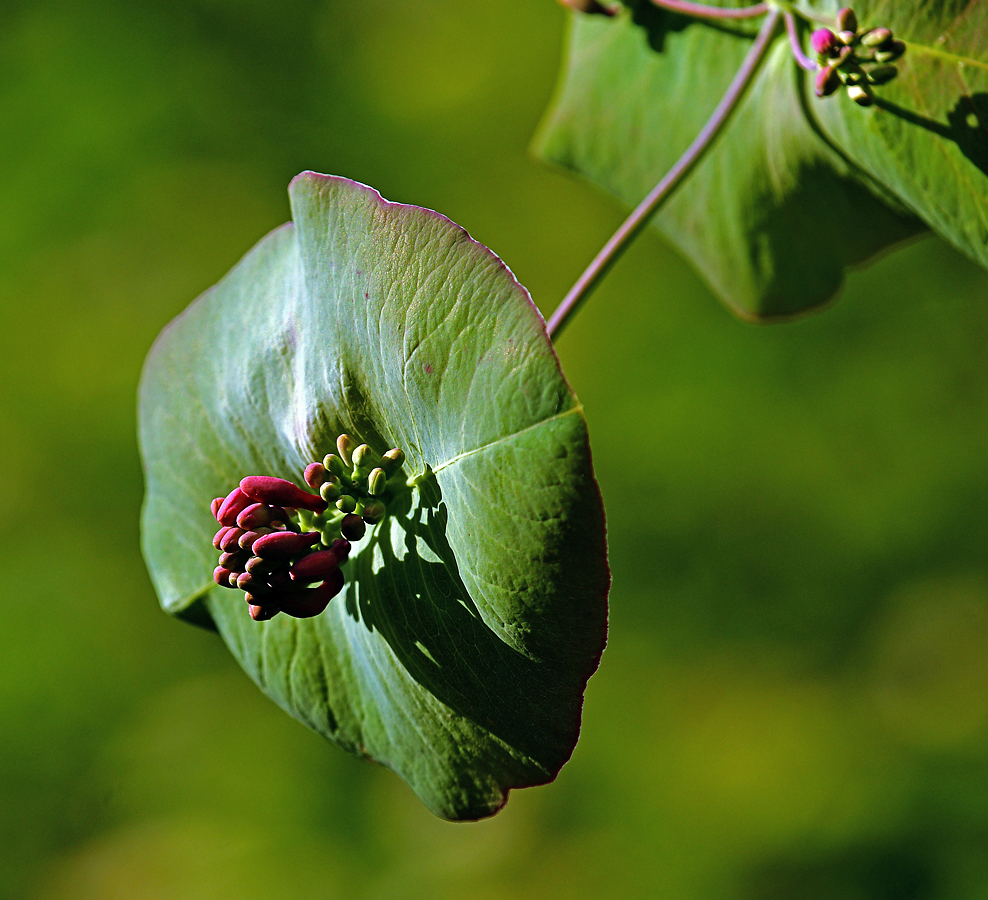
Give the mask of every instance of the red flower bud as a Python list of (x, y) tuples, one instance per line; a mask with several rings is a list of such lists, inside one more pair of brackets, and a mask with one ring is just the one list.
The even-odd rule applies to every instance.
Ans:
[(343, 540), (337, 539), (329, 550), (314, 552), (302, 558), (290, 569), (291, 580), (302, 583), (312, 583), (326, 579), (330, 574), (338, 569), (340, 564), (347, 559), (350, 548), (349, 543)]
[(282, 611), (296, 618), (307, 618), (315, 616), (323, 612), (331, 600), (342, 590), (344, 583), (344, 576), (340, 570), (336, 568), (318, 588), (297, 590), (290, 592), (277, 592), (271, 595), (271, 601)]
[(841, 79), (836, 69), (828, 66), (820, 69), (817, 73), (815, 80), (815, 92), (818, 97), (828, 96), (834, 93), (841, 85)]
[[(221, 548), (221, 543), (224, 538), (231, 527), (229, 526), (222, 526), (213, 537), (213, 547), (218, 550)], [(233, 526), (233, 527), (235, 531), (235, 526)]]
[(213, 500), (211, 504), (211, 512), (214, 517), (218, 517), (219, 510), (224, 500), (224, 497), (218, 497)]
[(320, 497), (305, 491), (288, 481), (279, 478), (263, 476), (247, 476), (240, 483), (241, 490), (254, 501), (271, 505), (305, 509), (321, 513), (327, 509), (327, 503)]
[(261, 503), (253, 503), (242, 511), (237, 518), (237, 525), (241, 528), (248, 530), (266, 526), (276, 521), (285, 522), (289, 521), (289, 514), (281, 507), (271, 506)]
[(250, 557), (249, 552), (238, 550), (234, 552), (225, 552), (219, 558), (219, 565), (233, 572), (242, 573), (244, 570), (246, 562)]
[(273, 566), (271, 560), (264, 560), (257, 556), (253, 556), (247, 562), (245, 566), (246, 571), (252, 574), (259, 575), (263, 575), (272, 571)]
[(277, 607), (256, 605), (252, 603), (249, 607), (249, 614), (254, 621), (265, 621), (270, 619), (277, 615), (280, 611)]
[(217, 566), (214, 570), (213, 575), (214, 580), (217, 585), (225, 587), (231, 587), (229, 579), (231, 571), (221, 566)]
[(235, 527), (231, 527), (227, 532), (220, 540), (220, 549), (226, 552), (232, 552), (239, 549), (239, 539), (245, 533), (242, 529)]
[(267, 584), (258, 577), (249, 573), (245, 572), (240, 574), (237, 579), (237, 587), (244, 592), (249, 593), (255, 596), (261, 596), (265, 594), (270, 593), (271, 589)]
[(238, 545), (243, 549), (247, 550), (251, 550), (254, 543), (258, 539), (266, 534), (272, 533), (271, 529), (262, 528), (260, 529), (255, 529), (243, 532), (238, 541)]
[(233, 527), (236, 523), (236, 519), (241, 511), (251, 504), (252, 501), (239, 487), (235, 489), (225, 498), (218, 511), (216, 517), (220, 524)]
[(304, 534), (297, 534), (289, 532), (275, 532), (261, 537), (254, 544), (252, 548), (254, 554), (259, 557), (266, 558), (278, 557), (286, 558), (300, 554), (319, 541), (321, 535), (317, 532), (311, 532)]

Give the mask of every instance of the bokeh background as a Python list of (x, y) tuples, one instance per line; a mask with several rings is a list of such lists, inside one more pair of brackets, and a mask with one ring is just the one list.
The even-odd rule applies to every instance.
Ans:
[(643, 237), (558, 343), (563, 364), (587, 411), (608, 518), (614, 579), (610, 644), (587, 693), (583, 739), (554, 785), (515, 793), (504, 812), (483, 824), (453, 825), (432, 817), (391, 772), (347, 757), (265, 701), (214, 636), (161, 614), (138, 552), (142, 480), (135, 439), (135, 390), (143, 358), (158, 330), (288, 214), (286, 183), (303, 168), (342, 174), (374, 185), (388, 198), (440, 209), (501, 255), (548, 313), (623, 216), (618, 203), (532, 160), (525, 149), (556, 81), (566, 15), (552, 0), (143, 0), (3, 0), (0, 9), (0, 892), (2, 900), (430, 898), (735, 898), (743, 900), (912, 900), (988, 897), (988, 275), (929, 237), (852, 276), (840, 301), (823, 313), (786, 326), (756, 327), (732, 319), (688, 266), (654, 234)]

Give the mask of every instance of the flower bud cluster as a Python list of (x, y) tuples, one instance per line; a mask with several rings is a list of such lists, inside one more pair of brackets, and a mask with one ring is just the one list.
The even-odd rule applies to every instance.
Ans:
[(305, 483), (327, 504), (334, 517), (316, 516), (312, 522), (324, 532), (337, 524), (344, 539), (355, 542), (362, 539), (368, 526), (376, 525), (384, 519), (395, 492), (405, 487), (404, 480), (396, 477), (404, 464), (406, 454), (399, 448), (392, 448), (380, 456), (367, 444), (358, 442), (348, 434), (341, 434), (337, 440), (337, 453), (327, 454), (321, 462), (309, 463), (304, 472)]
[(903, 41), (895, 39), (891, 29), (884, 27), (860, 30), (854, 10), (844, 7), (837, 14), (836, 32), (826, 28), (813, 31), (812, 41), (820, 66), (815, 85), (817, 97), (831, 96), (842, 86), (846, 88), (849, 97), (861, 106), (870, 106), (874, 101), (873, 86), (885, 84), (896, 77), (898, 70), (892, 63), (905, 53), (906, 45)]
[(217, 585), (244, 590), (251, 618), (257, 621), (270, 619), (281, 612), (300, 619), (320, 614), (343, 587), (344, 579), (340, 566), (348, 557), (351, 545), (342, 538), (325, 542), (320, 531), (301, 532), (293, 517), (302, 510), (319, 515), (327, 509), (327, 502), (283, 479), (263, 476), (248, 476), (226, 497), (212, 500), (211, 510), (221, 527), (213, 538), (213, 545), (221, 554), (213, 576)]

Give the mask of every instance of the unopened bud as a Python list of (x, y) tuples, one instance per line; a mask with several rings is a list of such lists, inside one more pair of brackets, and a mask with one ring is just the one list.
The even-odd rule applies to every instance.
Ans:
[(252, 575), (265, 575), (271, 572), (275, 565), (271, 560), (253, 556), (245, 563), (245, 570)]
[(857, 104), (864, 107), (871, 106), (875, 100), (870, 92), (863, 85), (852, 85), (847, 88), (847, 95)]
[(333, 503), (342, 494), (342, 486), (339, 478), (335, 476), (330, 476), (320, 488), (320, 495), (328, 503)]
[(250, 573), (244, 572), (239, 575), (237, 579), (237, 587), (241, 590), (254, 596), (262, 596), (270, 592), (272, 588), (257, 576)]
[(845, 7), (838, 11), (836, 19), (838, 31), (844, 31), (856, 33), (858, 29), (858, 19), (853, 9)]
[(272, 533), (272, 529), (264, 528), (246, 531), (238, 538), (238, 546), (242, 549), (247, 550), (251, 550), (256, 540), (265, 535)]
[(211, 503), (211, 513), (214, 517), (218, 517), (219, 510), (225, 498), (219, 497), (214, 499)]
[(236, 551), (239, 547), (239, 540), (245, 530), (235, 527), (229, 529), (220, 542), (219, 549), (225, 552)]
[(347, 559), (350, 547), (349, 543), (344, 540), (334, 541), (334, 546), (327, 550), (314, 552), (298, 561), (290, 570), (290, 576), (292, 580), (301, 583), (312, 583), (325, 580), (330, 574), (339, 568), (340, 564)]
[(214, 570), (213, 577), (216, 584), (223, 587), (231, 587), (230, 580), (230, 575), (233, 574), (230, 570), (222, 566), (217, 566)]
[(327, 454), (323, 460), (323, 467), (331, 474), (337, 476), (343, 475), (347, 467), (343, 460), (337, 454)]
[(220, 524), (227, 526), (234, 526), (236, 523), (236, 519), (240, 512), (255, 501), (250, 498), (239, 486), (233, 490), (224, 500), (219, 509), (216, 517)]
[(367, 467), (371, 465), (375, 458), (375, 455), (371, 447), (366, 443), (360, 445), (354, 449), (351, 455), (351, 459), (354, 466)]
[(386, 506), (381, 500), (374, 499), (367, 502), (364, 506), (362, 513), (362, 517), (367, 524), (371, 525), (375, 525), (384, 519), (386, 512)]
[(250, 556), (249, 552), (237, 549), (238, 550), (225, 552), (221, 554), (218, 561), (220, 566), (234, 572), (239, 573), (245, 571), (245, 565)]
[(255, 556), (263, 558), (285, 558), (295, 556), (307, 550), (320, 539), (320, 535), (317, 531), (304, 534), (296, 534), (289, 532), (276, 532), (259, 538), (254, 544), (252, 549)]
[(897, 67), (893, 65), (887, 65), (874, 68), (868, 74), (868, 79), (871, 84), (880, 85), (886, 84), (895, 78), (898, 73)]
[(385, 453), (382, 460), (381, 466), (389, 476), (393, 474), (402, 467), (406, 459), (404, 452), (399, 448), (393, 448)]
[(351, 455), (353, 451), (358, 445), (356, 441), (349, 434), (341, 434), (337, 439), (337, 445), (338, 453), (345, 465), (351, 465)]
[(841, 80), (837, 70), (831, 67), (824, 67), (817, 72), (815, 80), (815, 92), (818, 97), (823, 97), (832, 95), (841, 85)]
[(361, 517), (353, 514), (344, 517), (341, 523), (341, 531), (343, 538), (349, 541), (360, 541), (366, 532), (366, 527), (365, 523)]
[(836, 35), (829, 29), (823, 28), (814, 31), (811, 36), (811, 43), (817, 54), (823, 57), (831, 57), (837, 54), (840, 47), (840, 42)]
[(843, 72), (844, 85), (855, 85), (863, 83), (867, 80), (864, 70), (859, 67)]
[(885, 48), (875, 53), (875, 58), (878, 62), (885, 63), (891, 62), (900, 58), (906, 52), (906, 44), (900, 40), (893, 40)]
[(865, 46), (873, 48), (881, 48), (892, 40), (893, 36), (893, 32), (888, 27), (879, 27), (866, 32), (861, 38), (861, 43)]
[[(230, 530), (231, 526), (223, 526), (215, 533), (212, 543), (215, 549), (219, 550), (221, 546), (221, 543), (228, 531)], [(236, 526), (232, 526), (233, 529), (236, 529)]]
[(387, 485), (387, 476), (383, 468), (378, 467), (372, 470), (368, 477), (368, 492), (373, 496), (378, 496), (383, 493)]
[(856, 33), (852, 31), (842, 30), (837, 33), (837, 36), (841, 42), (848, 46), (850, 46), (854, 44), (856, 37)]
[(326, 503), (319, 497), (303, 490), (291, 482), (279, 478), (263, 476), (248, 476), (241, 480), (240, 489), (254, 501), (270, 505), (305, 509), (320, 513), (326, 509)]
[(249, 606), (249, 613), (251, 618), (255, 621), (267, 621), (277, 615), (280, 611), (276, 606), (262, 606), (251, 603)]
[(317, 462), (313, 462), (308, 465), (304, 471), (304, 482), (314, 491), (318, 491), (324, 480), (327, 473), (324, 464)]
[(238, 527), (248, 530), (268, 526), (275, 522), (286, 522), (290, 519), (287, 511), (280, 507), (271, 506), (263, 503), (255, 503), (242, 511), (237, 518)]
[(337, 569), (328, 575), (323, 584), (316, 588), (296, 590), (289, 592), (276, 592), (270, 598), (278, 607), (282, 611), (291, 616), (298, 618), (310, 618), (323, 612), (329, 603), (342, 589), (344, 585), (344, 577), (341, 570)]
[(341, 512), (348, 513), (352, 513), (356, 507), (356, 501), (351, 495), (342, 495), (336, 502), (336, 506)]

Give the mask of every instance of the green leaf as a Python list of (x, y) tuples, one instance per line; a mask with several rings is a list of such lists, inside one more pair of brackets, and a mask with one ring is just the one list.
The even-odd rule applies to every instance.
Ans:
[[(270, 234), (223, 280), (167, 327), (150, 353), (140, 389), (140, 436), (148, 481), (142, 536), (146, 559), (164, 609), (194, 621), (213, 624), (252, 679), (284, 709), (343, 747), (388, 766), (405, 779), (430, 810), (450, 819), (473, 819), (498, 811), (511, 788), (550, 782), (569, 757), (578, 738), (583, 691), (604, 646), (608, 584), (602, 505), (593, 475), (583, 410), (564, 379), (538, 310), (501, 261), (446, 218), (427, 210), (386, 202), (372, 189), (344, 179), (305, 173), (290, 188), (294, 222)], [(247, 474), (275, 475), (300, 483), (305, 464), (333, 450), (340, 432), (347, 432), (379, 449), (402, 447), (412, 489), (355, 547), (345, 568), (346, 588), (319, 617), (253, 622), (241, 592), (214, 587), (211, 498), (227, 493)], [(236, 765), (265, 766), (245, 753)]]
[(864, 28), (884, 24), (909, 45), (906, 55), (897, 62), (899, 77), (876, 92), (877, 106), (864, 110), (841, 96), (838, 102), (817, 102), (813, 107), (827, 135), (844, 149), (855, 163), (888, 188), (938, 233), (979, 264), (988, 267), (988, 3), (966, 0), (932, 3), (867, 0), (854, 6)]
[[(797, 68), (780, 33), (758, 77), (723, 134), (688, 181), (656, 217), (654, 223), (689, 258), (719, 296), (739, 314), (753, 319), (787, 316), (826, 302), (839, 290), (846, 266), (864, 261), (882, 249), (922, 230), (922, 224), (906, 213), (884, 184), (868, 177), (820, 129), (812, 112), (819, 104), (807, 75)], [(574, 15), (560, 88), (535, 144), (540, 156), (583, 175), (631, 204), (637, 204), (685, 150), (703, 126), (749, 49), (757, 24), (715, 24), (691, 20), (660, 10), (646, 0), (639, 0), (615, 18)], [(867, 114), (848, 100), (830, 101), (854, 108), (847, 113)]]

